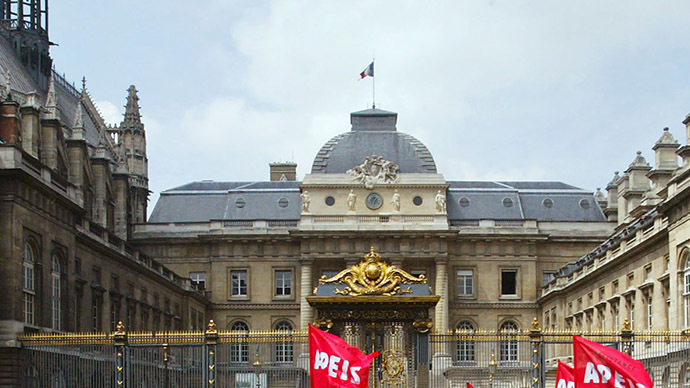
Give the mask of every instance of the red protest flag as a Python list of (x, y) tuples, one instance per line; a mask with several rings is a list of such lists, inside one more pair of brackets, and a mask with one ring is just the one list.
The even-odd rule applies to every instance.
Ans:
[(593, 341), (587, 340), (578, 336), (573, 336), (575, 387), (580, 388), (601, 388), (605, 387), (622, 388), (653, 388), (653, 383), (643, 364), (624, 353)]
[(469, 382), (467, 383), (466, 384), (466, 388), (474, 388), (473, 385), (472, 386)]
[(380, 354), (376, 352), (366, 355), (357, 348), (349, 345), (341, 338), (318, 329), (310, 324), (309, 331), (310, 375), (311, 387), (326, 388), (336, 387), (351, 388), (364, 388), (368, 387), (369, 370), (372, 359)]
[(556, 379), (556, 388), (575, 388), (574, 368), (563, 362), (558, 359), (558, 365)]

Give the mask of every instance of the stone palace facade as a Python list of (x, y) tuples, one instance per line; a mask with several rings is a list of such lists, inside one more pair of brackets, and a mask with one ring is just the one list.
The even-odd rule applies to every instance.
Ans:
[(222, 330), (302, 330), (317, 317), (307, 298), (313, 295), (323, 276), (330, 277), (358, 263), (372, 247), (390, 264), (414, 276), (424, 275), (439, 302), (429, 312), (435, 330), (525, 330), (536, 316), (546, 329), (619, 330), (626, 319), (635, 329), (686, 330), (690, 327), (690, 118), (686, 118), (684, 144), (680, 144), (666, 129), (652, 148), (655, 156), (653, 166), (639, 153), (623, 174), (616, 174), (604, 192), (584, 190), (562, 182), (460, 181), (443, 175), (429, 149), (419, 140), (398, 130), (398, 114), (374, 108), (350, 114), (350, 130), (337, 134), (316, 153), (310, 173), (298, 180), (295, 163), (270, 163), (269, 181), (197, 181), (163, 191), (147, 221), (148, 179), (145, 127), (141, 120), (136, 87), (127, 89), (125, 117), (118, 126), (106, 125), (83, 82), (80, 91), (54, 70), (49, 51), (46, 2), (38, 1), (24, 14), (26, 0), (2, 2), (0, 37), (0, 281), (3, 287), (0, 315), (0, 381), (14, 381), (20, 373), (18, 334), (36, 332), (112, 331), (119, 320), (130, 330), (202, 329), (211, 317)]

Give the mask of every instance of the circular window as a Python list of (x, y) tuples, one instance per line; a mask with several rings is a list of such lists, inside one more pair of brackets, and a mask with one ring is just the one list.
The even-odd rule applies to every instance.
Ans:
[(513, 200), (510, 198), (506, 198), (508, 197), (504, 198), (502, 202), (504, 207), (505, 207), (509, 208), (513, 206)]
[(380, 194), (376, 193), (372, 193), (367, 196), (365, 201), (366, 205), (369, 209), (374, 210), (378, 209), (382, 206), (383, 202), (383, 199)]
[(246, 203), (244, 199), (240, 197), (235, 201), (235, 205), (237, 208), (241, 208), (245, 207)]
[(543, 206), (547, 208), (552, 208), (554, 203), (552, 199), (548, 198), (547, 198), (542, 201)]
[(423, 202), (423, 201), (422, 197), (418, 196), (415, 196), (413, 199), (413, 204), (417, 206), (420, 206)]
[(289, 204), (289, 200), (286, 198), (280, 198), (278, 202), (278, 205), (282, 208), (286, 208)]
[(590, 207), (590, 201), (586, 199), (581, 199), (579, 203), (580, 207), (584, 209), (589, 209)]
[(470, 202), (469, 198), (465, 197), (463, 197), (459, 199), (459, 205), (464, 208), (470, 206)]
[(333, 206), (335, 202), (335, 201), (334, 197), (330, 196), (329, 196), (325, 198), (325, 202), (327, 206)]

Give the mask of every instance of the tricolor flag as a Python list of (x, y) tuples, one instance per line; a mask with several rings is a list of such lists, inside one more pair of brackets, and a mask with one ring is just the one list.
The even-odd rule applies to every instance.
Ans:
[(575, 386), (579, 388), (653, 388), (653, 383), (643, 364), (624, 353), (596, 342), (587, 340), (575, 335), (573, 339), (574, 355), (574, 368)]
[(377, 357), (380, 353), (365, 354), (355, 347), (351, 346), (341, 338), (318, 329), (310, 324), (309, 331), (310, 375), (311, 387), (328, 388), (368, 388), (369, 369), (373, 358)]
[(360, 74), (361, 79), (362, 79), (368, 76), (373, 77), (374, 77), (374, 62), (372, 61)]

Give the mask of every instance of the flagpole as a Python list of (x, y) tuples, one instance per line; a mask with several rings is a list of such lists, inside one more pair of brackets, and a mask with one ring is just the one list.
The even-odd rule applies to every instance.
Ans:
[[(373, 79), (373, 99), (372, 108), (374, 109), (376, 108), (375, 101), (375, 73), (374, 74), (372, 77)], [(374, 67), (375, 58), (372, 57), (372, 65), (374, 72), (375, 72), (375, 66)]]

